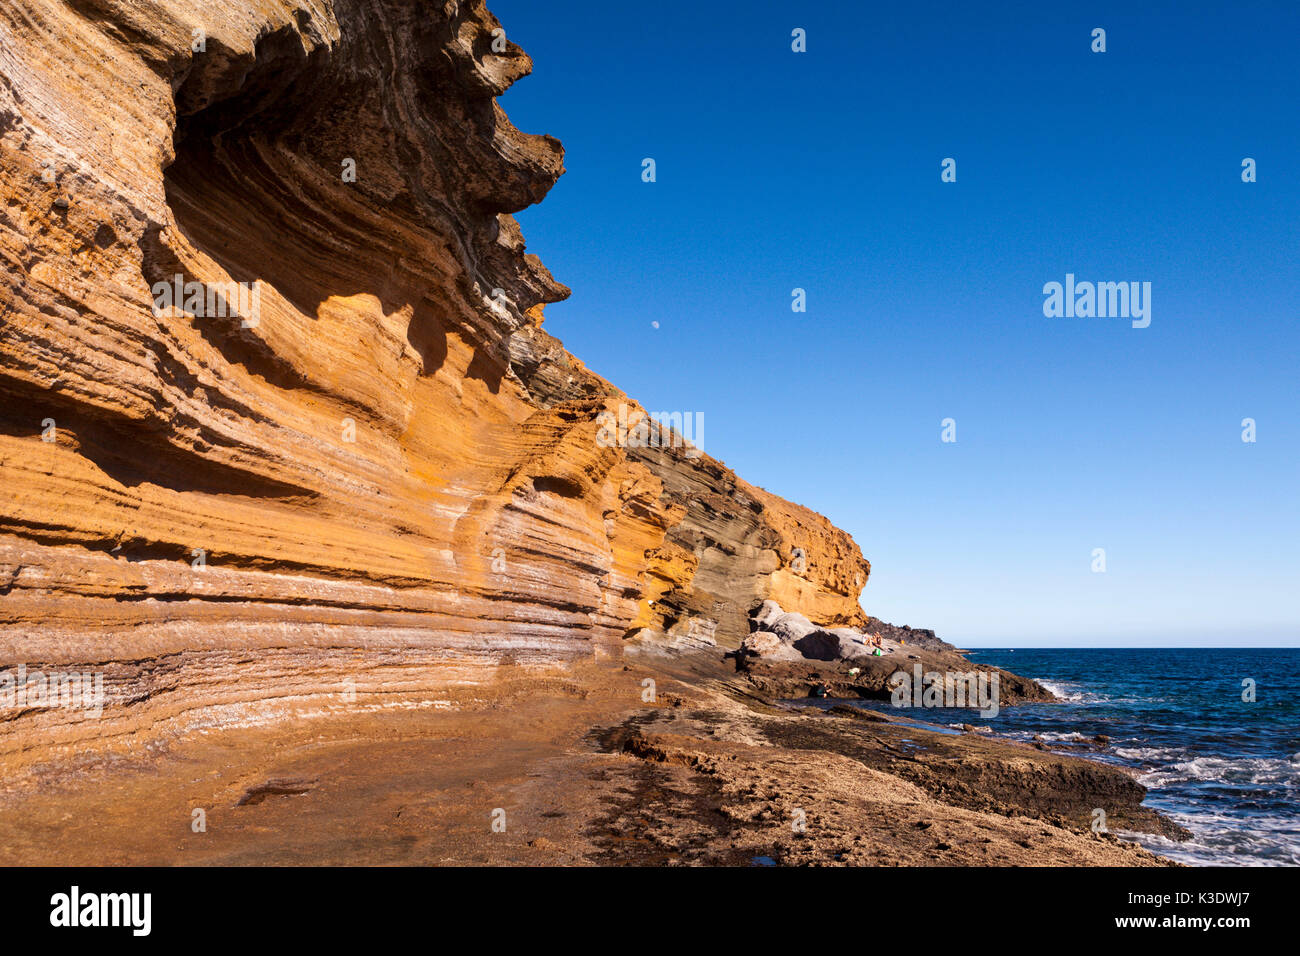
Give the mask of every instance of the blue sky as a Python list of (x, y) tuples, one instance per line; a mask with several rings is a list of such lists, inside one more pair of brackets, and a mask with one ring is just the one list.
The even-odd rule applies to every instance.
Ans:
[[(530, 246), (574, 295), (547, 310), (547, 327), (592, 368), (652, 409), (704, 413), (704, 449), (756, 484), (820, 511), (852, 534), (874, 566), (862, 605), (884, 620), (927, 627), (964, 646), (1300, 645), (1300, 330), (1300, 67), (1296, 66), (1300, 6), (1289, 3), (821, 3), (608, 4), (591, 1), (489, 0), (509, 36), (534, 56), (536, 70), (501, 98), (516, 126), (563, 140), (568, 171), (543, 203), (518, 215)], [(1151, 327), (1115, 318), (1045, 318), (1043, 287), (1072, 273), (1080, 280), (1151, 282)], [(957, 182), (939, 181), (943, 158), (957, 160)], [(790, 311), (793, 288), (807, 290), (807, 313)], [(807, 30), (807, 53), (791, 52), (793, 28)], [(1256, 159), (1258, 182), (1241, 182), (1243, 158)], [(940, 442), (942, 419), (956, 420), (957, 442)], [(1093, 27), (1106, 29), (1107, 52), (1091, 52)], [(641, 181), (643, 158), (656, 159), (657, 182)], [(1245, 417), (1257, 420), (1257, 442), (1240, 440)], [(1093, 548), (1106, 549), (1106, 573), (1093, 573)]]

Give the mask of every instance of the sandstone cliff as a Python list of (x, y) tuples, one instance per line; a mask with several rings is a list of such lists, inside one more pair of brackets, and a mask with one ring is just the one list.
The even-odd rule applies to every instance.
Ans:
[[(525, 248), (512, 213), (542, 199), (564, 169), (560, 142), (514, 129), (494, 99), (532, 67), (479, 0), (8, 0), (0, 9), (0, 466), (0, 668), (103, 671), (109, 696), (101, 722), (45, 708), (0, 710), (0, 758), (118, 736), (269, 719), (292, 707), (372, 706), (412, 704), (442, 685), (490, 680), (501, 663), (530, 665), (618, 651), (628, 641), (739, 643), (751, 609), (768, 598), (823, 625), (864, 625), (857, 599), (870, 571), (855, 543), (821, 516), (752, 487), (715, 460), (685, 447), (623, 447), (598, 440), (600, 414), (634, 402), (588, 370), (542, 329), (542, 308), (568, 293)], [(186, 288), (245, 290), (250, 298), (191, 299)]]

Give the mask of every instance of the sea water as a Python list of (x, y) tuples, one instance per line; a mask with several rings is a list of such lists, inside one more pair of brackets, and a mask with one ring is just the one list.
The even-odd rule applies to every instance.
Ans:
[[(1061, 698), (1059, 703), (1003, 706), (997, 716), (988, 720), (972, 709), (910, 709), (908, 716), (943, 726), (983, 725), (1000, 735), (1029, 742), (1036, 736), (1050, 749), (1134, 769), (1149, 792), (1144, 804), (1163, 812), (1193, 833), (1191, 841), (1179, 842), (1143, 834), (1119, 834), (1165, 856), (1190, 864), (1300, 865), (1300, 649), (1022, 649), (976, 650), (967, 655), (972, 663), (997, 666), (1037, 680)], [(862, 706), (893, 711), (889, 701), (863, 701)], [(1098, 734), (1110, 738), (1103, 746), (1094, 741)]]

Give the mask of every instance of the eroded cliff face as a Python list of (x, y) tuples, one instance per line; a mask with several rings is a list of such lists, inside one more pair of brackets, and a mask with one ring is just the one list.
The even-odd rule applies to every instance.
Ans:
[[(855, 543), (821, 516), (761, 491), (690, 447), (626, 447), (600, 439), (600, 414), (638, 405), (587, 369), (541, 328), (543, 307), (568, 293), (526, 249), (512, 213), (540, 200), (564, 170), (560, 142), (514, 129), (494, 99), (532, 66), (481, 3), (384, 0), (8, 0), (0, 9), (0, 475), (0, 669), (103, 672), (108, 700), (97, 722), (70, 708), (0, 708), (0, 759), (134, 735), (275, 718), (289, 709), (429, 704), (439, 687), (490, 680), (503, 662), (524, 666), (618, 651), (629, 642), (738, 644), (752, 608), (768, 597), (825, 625), (865, 623), (856, 600), (870, 571)], [(223, 300), (188, 296), (193, 284), (248, 292)]]

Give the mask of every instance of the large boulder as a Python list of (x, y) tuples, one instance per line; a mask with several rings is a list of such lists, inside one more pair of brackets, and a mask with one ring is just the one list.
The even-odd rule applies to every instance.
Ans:
[(839, 660), (841, 656), (841, 646), (839, 638), (827, 631), (821, 630), (816, 630), (795, 642), (794, 647), (802, 656), (809, 659), (825, 661)]
[(860, 636), (852, 633), (845, 634), (843, 628), (832, 631), (818, 629), (794, 642), (793, 646), (804, 658), (823, 661), (843, 660), (864, 656), (870, 653), (870, 649), (861, 643)]
[[(815, 624), (802, 614), (784, 611), (775, 601), (767, 600), (752, 614), (752, 622), (758, 629), (750, 638), (755, 638), (759, 635), (769, 635), (778, 639), (790, 653), (777, 659), (832, 661), (868, 656), (873, 651), (866, 643), (862, 633), (851, 628), (824, 628)], [(772, 658), (778, 653), (767, 636), (755, 640), (754, 646), (765, 648), (764, 652), (751, 655)]]
[(782, 613), (766, 624), (765, 629), (777, 634), (782, 640), (792, 644), (809, 635), (822, 630), (802, 614), (794, 613)]
[(742, 641), (740, 649), (742, 654), (749, 656), (772, 660), (798, 661), (803, 659), (802, 655), (789, 644), (785, 642), (776, 634), (769, 631), (758, 631), (751, 634)]

